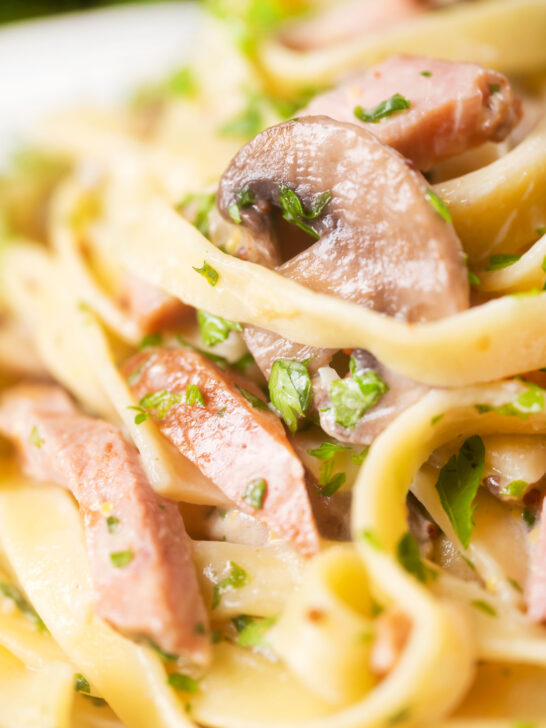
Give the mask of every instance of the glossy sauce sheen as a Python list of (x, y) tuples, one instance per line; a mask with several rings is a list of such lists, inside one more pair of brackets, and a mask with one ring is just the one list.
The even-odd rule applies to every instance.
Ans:
[[(419, 169), (428, 170), (437, 162), (459, 154), (487, 141), (501, 142), (521, 119), (521, 103), (515, 96), (506, 77), (497, 72), (488, 70), (476, 64), (407, 56), (393, 56), (381, 64), (372, 68), (332, 91), (316, 96), (298, 116), (325, 115), (338, 120), (358, 124), (372, 133), (383, 143), (392, 147), (414, 162)], [(375, 123), (363, 122), (355, 117), (354, 108), (359, 105), (368, 111), (395, 94), (400, 94), (412, 104), (409, 109), (399, 111)]]
[[(131, 388), (137, 400), (150, 393), (164, 390), (182, 395), (182, 402), (171, 407), (162, 419), (155, 418), (156, 424), (168, 440), (209, 478), (242, 510), (252, 515), (305, 555), (310, 556), (318, 550), (318, 536), (305, 485), (303, 468), (287, 439), (281, 421), (271, 412), (253, 407), (236, 387), (236, 383), (263, 401), (263, 396), (253, 383), (222, 371), (203, 355), (189, 350), (171, 350), (159, 348), (147, 350), (131, 358), (122, 369), (126, 377), (141, 370)], [(248, 484), (259, 479), (265, 480), (267, 488), (262, 508), (255, 508), (243, 497)], [(185, 391), (189, 385), (197, 385), (206, 406), (185, 404)]]
[[(97, 614), (121, 631), (134, 636), (146, 636), (168, 653), (187, 656), (203, 665), (209, 657), (210, 643), (208, 635), (195, 632), (199, 623), (205, 631), (209, 620), (199, 590), (191, 552), (191, 544), (176, 504), (158, 496), (149, 485), (141, 466), (136, 448), (125, 440), (118, 429), (111, 424), (80, 415), (66, 394), (57, 387), (28, 386), (17, 389), (5, 396), (0, 407), (0, 431), (16, 442), (29, 475), (38, 480), (49, 480), (69, 489), (78, 502), (83, 516), (88, 554), (95, 593)], [(112, 562), (111, 553), (132, 552), (132, 560), (126, 566), (116, 567)], [(30, 434), (36, 426), (41, 445), (32, 444)], [(109, 514), (120, 520), (110, 532), (107, 521)]]

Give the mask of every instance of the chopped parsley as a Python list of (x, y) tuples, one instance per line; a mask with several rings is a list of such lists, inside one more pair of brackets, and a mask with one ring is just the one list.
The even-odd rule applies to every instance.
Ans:
[(264, 401), (253, 394), (239, 385), (235, 384), (236, 388), (241, 394), (255, 409), (269, 412), (269, 409), (267, 405)]
[(493, 83), (489, 84), (489, 91), (491, 95), (496, 94), (500, 92), (500, 84), (498, 83)]
[(197, 83), (193, 72), (190, 67), (182, 67), (171, 74), (166, 81), (166, 89), (171, 95), (181, 97), (189, 97), (195, 95), (197, 88)]
[(420, 71), (420, 75), (426, 77), (430, 77), (433, 75), (431, 71), (425, 70), (421, 72)]
[(169, 685), (178, 691), (190, 693), (196, 693), (198, 690), (198, 684), (196, 680), (185, 674), (173, 672), (169, 674), (167, 680)]
[(216, 286), (219, 279), (219, 275), (217, 271), (204, 260), (202, 267), (198, 268), (193, 266), (192, 267), (196, 272), (203, 276), (212, 287)]
[(267, 486), (266, 481), (262, 478), (251, 480), (247, 485), (242, 496), (247, 503), (256, 509), (261, 509), (267, 492)]
[(44, 439), (40, 436), (39, 431), (37, 426), (35, 424), (31, 430), (29, 437), (30, 444), (37, 448), (41, 448), (44, 443)]
[(321, 467), (318, 483), (321, 495), (328, 497), (332, 496), (344, 483), (346, 479), (346, 475), (344, 472), (340, 472), (334, 475), (332, 472), (333, 470), (334, 462), (332, 458), (324, 462)]
[(137, 406), (128, 407), (138, 412), (134, 420), (135, 424), (140, 424), (155, 415), (159, 419), (163, 419), (168, 413), (172, 407), (182, 402), (182, 394), (171, 392), (167, 390), (160, 390), (160, 391), (149, 393), (141, 398)]
[(387, 721), (387, 725), (395, 725), (403, 721), (407, 720), (410, 714), (409, 708), (405, 707), (390, 716)]
[(394, 95), (378, 104), (376, 107), (366, 110), (360, 105), (355, 106), (353, 112), (355, 117), (361, 121), (367, 123), (377, 123), (384, 119), (389, 117), (398, 112), (411, 108), (411, 102), (399, 93), (395, 93)]
[(505, 496), (516, 499), (521, 499), (528, 487), (528, 483), (522, 480), (516, 480), (511, 482), (505, 486), (500, 490), (500, 495)]
[(247, 352), (234, 362), (230, 364), (231, 367), (239, 371), (245, 372), (251, 365), (255, 363), (255, 360), (253, 356), (250, 352)]
[(305, 364), (297, 360), (279, 359), (274, 362), (268, 384), (270, 399), (278, 411), (291, 432), (296, 432), (298, 425), (298, 418), (306, 415), (311, 400), (311, 379)]
[(126, 551), (114, 552), (110, 554), (110, 558), (112, 565), (116, 568), (123, 568), (129, 565), (135, 556), (131, 550), (124, 550)]
[(327, 442), (323, 442), (317, 449), (308, 449), (307, 452), (314, 457), (323, 460), (329, 460), (333, 458), (335, 454), (341, 451), (350, 450), (350, 446), (336, 443)]
[(482, 439), (478, 435), (468, 438), (463, 444), (458, 455), (453, 455), (441, 470), (436, 485), (441, 503), (459, 539), (466, 549), (469, 544), (474, 524), (473, 515), (475, 508), (473, 504), (476, 495), (482, 478), (485, 461), (485, 450)]
[(120, 522), (120, 521), (116, 516), (112, 515), (111, 515), (106, 518), (106, 522), (108, 530), (111, 534), (115, 533)]
[(148, 636), (143, 636), (139, 638), (143, 641), (166, 662), (175, 662), (179, 660), (179, 655), (172, 653), (167, 652), (160, 647), (152, 640)]
[(524, 590), (517, 580), (514, 579), (510, 577), (506, 577), (509, 584), (513, 587), (513, 589), (522, 594)]
[(364, 461), (368, 454), (370, 446), (368, 445), (363, 448), (363, 449), (360, 453), (354, 454), (351, 458), (354, 463), (358, 465), (361, 465)]
[(427, 583), (428, 573), (427, 568), (421, 558), (417, 541), (413, 534), (407, 532), (401, 538), (397, 546), (397, 557), (399, 562), (405, 570), (414, 575), (417, 579), (423, 583)]
[(197, 310), (197, 319), (204, 345), (211, 347), (226, 340), (231, 331), (242, 332), (242, 328), (241, 324), (201, 310)]
[(197, 634), (202, 635), (206, 634), (206, 630), (204, 624), (201, 622), (197, 622), (194, 628), (194, 632)]
[(436, 192), (430, 188), (427, 188), (425, 192), (425, 197), (429, 203), (440, 216), (448, 223), (452, 224), (452, 219), (451, 214), (444, 200), (436, 194)]
[(479, 285), (480, 281), (479, 277), (473, 272), (469, 270), (468, 273), (468, 280), (470, 285), (474, 285), (475, 286)]
[(80, 673), (76, 673), (74, 676), (74, 690), (77, 692), (90, 693), (90, 685), (87, 679)]
[(260, 102), (260, 97), (256, 94), (249, 94), (248, 101), (246, 107), (238, 114), (226, 122), (220, 127), (219, 131), (221, 135), (232, 137), (241, 137), (248, 140), (256, 136), (264, 127), (264, 120)]
[(233, 221), (239, 225), (242, 221), (240, 210), (251, 205), (255, 203), (255, 195), (249, 187), (244, 187), (237, 192), (236, 201), (228, 207), (228, 214)]
[(267, 632), (276, 623), (276, 617), (265, 618), (257, 619), (247, 615), (240, 615), (231, 620), (238, 633), (235, 643), (242, 647), (262, 647), (267, 644), (266, 637)]
[(540, 236), (542, 236), (546, 234), (546, 225), (542, 225), (544, 226), (539, 226), (536, 228), (535, 229), (536, 234)]
[(283, 218), (288, 222), (295, 225), (315, 239), (319, 239), (320, 235), (304, 221), (309, 220), (313, 220), (319, 217), (323, 212), (325, 208), (332, 198), (331, 190), (327, 190), (317, 195), (313, 201), (310, 211), (306, 212), (300, 199), (296, 193), (290, 188), (284, 184), (280, 184), (278, 189), (279, 193), (279, 202), (281, 209)]
[(234, 562), (230, 560), (227, 564), (228, 570), (228, 575), (220, 580), (214, 585), (213, 593), (212, 610), (216, 609), (219, 605), (223, 594), (227, 591), (239, 589), (247, 585), (250, 581), (250, 577), (244, 569)]
[(525, 383), (530, 386), (526, 391), (519, 395), (513, 402), (505, 404), (495, 408), (488, 404), (478, 404), (474, 405), (475, 409), (481, 414), (492, 412), (505, 416), (515, 416), (525, 420), (531, 414), (544, 410), (544, 392), (542, 388), (537, 385), (530, 383)]
[(210, 193), (191, 193), (185, 196), (184, 199), (175, 207), (179, 212), (183, 212), (191, 206), (195, 209), (193, 217), (190, 221), (201, 233), (201, 234), (210, 240), (210, 235), (209, 216), (216, 202), (216, 192)]
[(186, 405), (191, 406), (197, 405), (198, 406), (205, 407), (205, 404), (203, 396), (196, 384), (192, 384), (187, 387), (185, 395), (185, 401)]
[(471, 604), (475, 608), (480, 610), (490, 616), (496, 617), (497, 613), (495, 609), (488, 603), (482, 600), (477, 599), (472, 601)]
[(535, 524), (536, 520), (536, 516), (533, 511), (529, 508), (525, 508), (522, 513), (522, 517), (525, 522), (529, 527), (533, 527)]
[(440, 421), (443, 417), (445, 413), (440, 413), (440, 414), (433, 416), (430, 421), (430, 424), (433, 425)]
[(138, 347), (140, 351), (147, 348), (152, 347), (160, 346), (162, 342), (163, 337), (161, 332), (157, 332), (146, 335), (141, 341)]
[(544, 257), (541, 264), (541, 268), (545, 273), (546, 271), (546, 256), (544, 256)]
[(184, 348), (189, 349), (198, 353), (207, 358), (214, 363), (219, 366), (223, 367), (229, 365), (228, 360), (224, 357), (205, 350), (199, 348), (195, 346), (189, 342), (185, 340), (178, 334), (176, 334), (175, 337), (178, 343)]
[(383, 550), (383, 547), (380, 541), (374, 532), (368, 529), (363, 530), (361, 535), (363, 540), (367, 542), (369, 545), (378, 550)]
[(47, 628), (44, 623), (30, 603), (24, 598), (20, 590), (12, 584), (0, 581), (0, 594), (14, 602), (16, 606), (30, 621), (34, 623), (36, 629), (41, 632), (48, 632)]
[(486, 271), (493, 271), (508, 267), (519, 261), (522, 255), (510, 254), (497, 254), (489, 257), (489, 262)]
[(368, 369), (357, 373), (355, 360), (351, 357), (350, 364), (351, 376), (336, 380), (330, 384), (329, 395), (336, 423), (347, 429), (353, 429), (366, 412), (379, 401), (382, 396), (388, 391), (389, 387), (374, 370)]

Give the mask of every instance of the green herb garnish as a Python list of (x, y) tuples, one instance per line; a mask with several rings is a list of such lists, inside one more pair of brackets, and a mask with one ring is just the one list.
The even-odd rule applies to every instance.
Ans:
[(453, 455), (441, 470), (436, 484), (436, 488), (439, 494), (441, 503), (459, 539), (465, 548), (468, 548), (474, 524), (473, 519), (474, 508), (473, 503), (482, 478), (485, 460), (485, 450), (482, 439), (478, 436), (472, 436), (464, 442), (457, 456)]
[(397, 557), (399, 562), (407, 571), (415, 576), (421, 583), (426, 583), (428, 574), (426, 566), (422, 560), (420, 555), (419, 548), (416, 538), (409, 531), (401, 537), (397, 547)]
[(446, 204), (442, 198), (437, 195), (435, 191), (428, 187), (425, 192), (425, 197), (429, 203), (440, 216), (448, 223), (452, 224), (452, 219), (451, 214)]
[(516, 499), (521, 499), (528, 487), (528, 483), (522, 480), (516, 480), (511, 482), (505, 486), (500, 490), (500, 495), (505, 496)]
[(279, 191), (279, 202), (283, 217), (288, 222), (295, 225), (315, 239), (319, 239), (320, 235), (304, 221), (308, 220), (314, 220), (320, 216), (332, 198), (331, 190), (326, 190), (315, 197), (309, 212), (305, 211), (302, 203), (296, 192), (284, 184), (280, 184), (278, 189)]
[(420, 75), (426, 77), (430, 77), (433, 75), (431, 71), (426, 70), (421, 72), (420, 71)]
[(351, 357), (350, 364), (351, 376), (336, 380), (331, 383), (329, 390), (329, 395), (336, 423), (348, 429), (353, 429), (366, 412), (379, 401), (382, 396), (388, 391), (389, 387), (376, 372), (370, 369), (361, 372), (357, 372), (355, 359)]
[(35, 424), (31, 430), (29, 437), (30, 444), (40, 449), (44, 443), (44, 439), (40, 436), (39, 431), (37, 426)]
[(366, 110), (361, 105), (355, 106), (353, 112), (355, 117), (361, 121), (367, 123), (378, 123), (383, 119), (389, 117), (398, 112), (409, 109), (411, 105), (410, 101), (400, 94), (396, 92), (394, 95), (380, 103), (374, 108)]
[(500, 92), (500, 84), (498, 83), (493, 83), (489, 84), (489, 91), (491, 95), (496, 94)]
[(77, 692), (90, 693), (90, 685), (87, 679), (80, 673), (76, 673), (74, 676), (74, 690)]
[(5, 582), (0, 582), (0, 592), (3, 596), (12, 600), (16, 606), (30, 621), (34, 623), (36, 630), (43, 632), (48, 632), (47, 628), (44, 623), (30, 603), (24, 598), (20, 590), (12, 584)]
[(181, 403), (182, 399), (182, 394), (171, 392), (167, 390), (160, 390), (160, 391), (149, 393), (141, 398), (137, 406), (128, 407), (139, 412), (135, 417), (134, 422), (138, 425), (155, 415), (159, 419), (163, 419), (174, 405)]
[(211, 266), (210, 266), (205, 259), (201, 268), (194, 267), (192, 266), (193, 270), (194, 270), (205, 278), (212, 287), (216, 286), (219, 279), (219, 275), (217, 271)]
[(478, 609), (490, 616), (496, 617), (497, 613), (495, 609), (488, 603), (480, 599), (471, 601), (471, 605), (477, 609)]
[(238, 633), (235, 643), (242, 647), (262, 647), (267, 644), (266, 637), (267, 632), (276, 622), (276, 617), (258, 619), (245, 615), (241, 615), (231, 620)]
[(378, 550), (383, 550), (383, 546), (382, 546), (381, 542), (374, 532), (369, 529), (363, 530), (361, 535), (363, 540), (365, 540), (369, 545)]
[(255, 359), (251, 353), (247, 352), (234, 362), (230, 364), (232, 368), (243, 372), (247, 370), (251, 365), (255, 363)]
[(247, 485), (242, 497), (249, 504), (256, 509), (261, 509), (267, 492), (267, 486), (266, 481), (262, 478), (251, 480)]
[(270, 411), (268, 407), (266, 402), (256, 396), (247, 390), (241, 387), (237, 384), (234, 384), (236, 388), (241, 394), (255, 409), (263, 411)]
[(536, 516), (534, 512), (529, 508), (525, 508), (522, 513), (522, 517), (525, 522), (529, 527), (533, 527), (535, 524), (536, 520)]
[(191, 193), (185, 196), (184, 198), (175, 208), (180, 212), (182, 212), (191, 205), (195, 204), (195, 212), (191, 223), (200, 231), (202, 235), (210, 239), (209, 215), (215, 204), (216, 200), (216, 192), (210, 193)]
[(255, 203), (255, 196), (251, 189), (247, 187), (238, 190), (236, 197), (236, 201), (228, 207), (228, 213), (230, 217), (235, 223), (240, 224), (242, 221), (240, 210)]
[(218, 366), (223, 367), (228, 366), (229, 364), (228, 360), (224, 357), (205, 350), (199, 348), (195, 346), (189, 342), (185, 340), (178, 334), (176, 334), (175, 337), (178, 343), (184, 348), (189, 349), (198, 353), (207, 358)]
[(167, 680), (169, 685), (178, 691), (190, 693), (196, 693), (198, 690), (198, 684), (196, 680), (187, 675), (180, 673), (169, 673)]
[(129, 565), (135, 556), (131, 550), (124, 550), (126, 551), (114, 552), (110, 554), (110, 558), (112, 565), (116, 568), (123, 568)]
[(307, 452), (314, 457), (323, 460), (329, 460), (333, 458), (335, 454), (341, 451), (350, 450), (350, 446), (336, 443), (327, 442), (323, 442), (317, 449), (308, 449)]
[(268, 383), (270, 399), (278, 411), (291, 432), (296, 432), (298, 425), (298, 418), (306, 415), (310, 403), (311, 393), (311, 380), (306, 365), (296, 360), (281, 359), (274, 362)]
[(138, 347), (140, 351), (146, 348), (160, 346), (162, 342), (163, 337), (161, 332), (157, 332), (146, 335), (141, 341)]
[(115, 533), (120, 522), (120, 521), (116, 516), (112, 515), (106, 518), (106, 522), (108, 530), (111, 534)]
[(512, 265), (518, 261), (521, 257), (521, 255), (511, 254), (497, 254), (489, 257), (489, 262), (486, 271), (493, 271), (508, 267)]
[(440, 421), (443, 417), (445, 413), (441, 413), (431, 418), (430, 423), (432, 425), (433, 425)]
[(212, 609), (215, 609), (219, 606), (222, 594), (228, 591), (242, 588), (250, 582), (250, 578), (246, 571), (234, 562), (230, 560), (227, 565), (229, 571), (228, 575), (219, 581), (214, 585), (213, 594)]
[(321, 467), (318, 484), (321, 495), (328, 497), (332, 496), (344, 483), (346, 479), (346, 475), (344, 472), (340, 472), (334, 475), (333, 472), (334, 461), (332, 459), (324, 461)]
[(473, 272), (469, 270), (468, 273), (468, 280), (470, 285), (474, 285), (475, 286), (479, 285), (480, 281), (479, 277)]
[(361, 452), (357, 454), (352, 455), (351, 459), (355, 464), (360, 465), (363, 463), (368, 454), (370, 448), (369, 444), (368, 446), (365, 446)]
[(186, 405), (191, 406), (197, 405), (198, 406), (205, 407), (205, 404), (203, 396), (197, 385), (191, 383), (186, 389), (185, 397), (185, 401)]
[(242, 332), (243, 328), (239, 323), (206, 312), (201, 310), (197, 310), (197, 317), (202, 339), (204, 344), (211, 347), (226, 340), (231, 331)]

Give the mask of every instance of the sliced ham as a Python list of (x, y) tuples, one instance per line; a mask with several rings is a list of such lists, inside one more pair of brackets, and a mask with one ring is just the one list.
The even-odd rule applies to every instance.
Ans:
[(15, 442), (23, 459), (26, 472), (35, 479), (52, 481), (70, 490), (78, 502), (82, 514), (98, 615), (126, 634), (149, 639), (161, 649), (173, 655), (183, 655), (203, 665), (209, 656), (208, 618), (199, 589), (191, 552), (191, 544), (176, 504), (158, 496), (150, 486), (140, 464), (137, 449), (124, 439), (119, 429), (108, 423), (81, 415), (61, 388), (37, 385), (16, 387), (3, 397), (0, 404), (0, 432)]
[[(222, 490), (241, 510), (252, 515), (308, 557), (318, 551), (318, 537), (306, 489), (303, 468), (287, 439), (281, 422), (265, 405), (256, 407), (244, 395), (244, 389), (263, 403), (263, 395), (252, 383), (221, 370), (202, 354), (189, 350), (171, 350), (159, 348), (137, 354), (126, 363), (123, 369), (126, 376), (141, 370), (140, 376), (131, 386), (137, 400), (155, 392), (166, 392), (178, 398), (179, 402), (171, 405), (161, 418), (155, 417), (156, 424), (168, 440)], [(196, 385), (204, 402), (204, 407), (198, 403), (186, 404), (186, 393), (191, 385)], [(255, 484), (257, 495), (262, 491), (262, 502), (253, 505), (249, 492)], [(140, 369), (151, 355), (153, 360), (147, 367)]]
[[(414, 162), (419, 169), (428, 170), (437, 162), (461, 153), (488, 141), (500, 142), (508, 135), (521, 118), (521, 103), (515, 96), (506, 77), (473, 63), (455, 62), (424, 57), (394, 56), (331, 91), (317, 96), (297, 115), (325, 115), (335, 119), (361, 125), (376, 136), (383, 143), (392, 147)], [(396, 94), (401, 94), (410, 104), (410, 108), (398, 111), (376, 123), (364, 122), (355, 117), (356, 106), (369, 111)]]
[(169, 295), (130, 273), (126, 273), (124, 277), (120, 303), (136, 321), (144, 333), (151, 333), (175, 326), (189, 317), (193, 311), (192, 307)]
[(309, 51), (318, 49), (392, 27), (423, 12), (430, 3), (425, 0), (351, 0), (344, 2), (336, 3), (314, 17), (290, 26), (281, 33), (281, 40), (288, 46), (296, 50)]

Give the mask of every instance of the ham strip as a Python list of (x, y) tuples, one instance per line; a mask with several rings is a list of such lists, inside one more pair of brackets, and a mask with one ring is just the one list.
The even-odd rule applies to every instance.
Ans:
[[(134, 374), (140, 372), (131, 387), (137, 401), (155, 392), (165, 392), (178, 399), (161, 418), (154, 417), (156, 424), (168, 440), (222, 490), (241, 510), (252, 515), (308, 557), (318, 551), (318, 536), (306, 490), (303, 468), (287, 439), (281, 422), (266, 406), (260, 391), (253, 383), (222, 371), (203, 355), (189, 350), (171, 350), (158, 348), (147, 350), (132, 357), (123, 368), (124, 374), (132, 380)], [(204, 403), (185, 404), (190, 385), (197, 387)], [(249, 491), (253, 485), (262, 491), (262, 502), (253, 505)], [(255, 407), (241, 391), (240, 387), (264, 405)]]
[[(473, 63), (455, 62), (424, 57), (394, 56), (335, 89), (314, 98), (297, 116), (322, 115), (363, 126), (385, 144), (392, 147), (414, 162), (419, 169), (428, 170), (437, 162), (459, 154), (488, 141), (501, 142), (521, 119), (521, 103), (515, 96), (506, 77)], [(410, 104), (410, 108), (398, 111), (376, 123), (363, 122), (355, 116), (355, 108), (359, 106), (368, 112), (396, 94), (401, 94)]]
[(52, 481), (70, 490), (78, 502), (82, 515), (98, 614), (117, 629), (134, 637), (146, 637), (161, 649), (173, 655), (183, 655), (200, 664), (207, 663), (210, 646), (206, 631), (208, 619), (199, 589), (191, 552), (191, 544), (176, 504), (158, 496), (150, 486), (140, 464), (137, 449), (124, 439), (119, 429), (108, 423), (82, 416), (65, 393), (59, 387), (38, 385), (15, 388), (3, 397), (0, 404), (0, 432), (15, 442), (23, 459), (26, 472), (35, 479)]
[(137, 323), (144, 333), (156, 332), (166, 328), (172, 327), (188, 318), (193, 311), (192, 307), (154, 287), (145, 281), (127, 272), (124, 277), (121, 299), (121, 305)]

